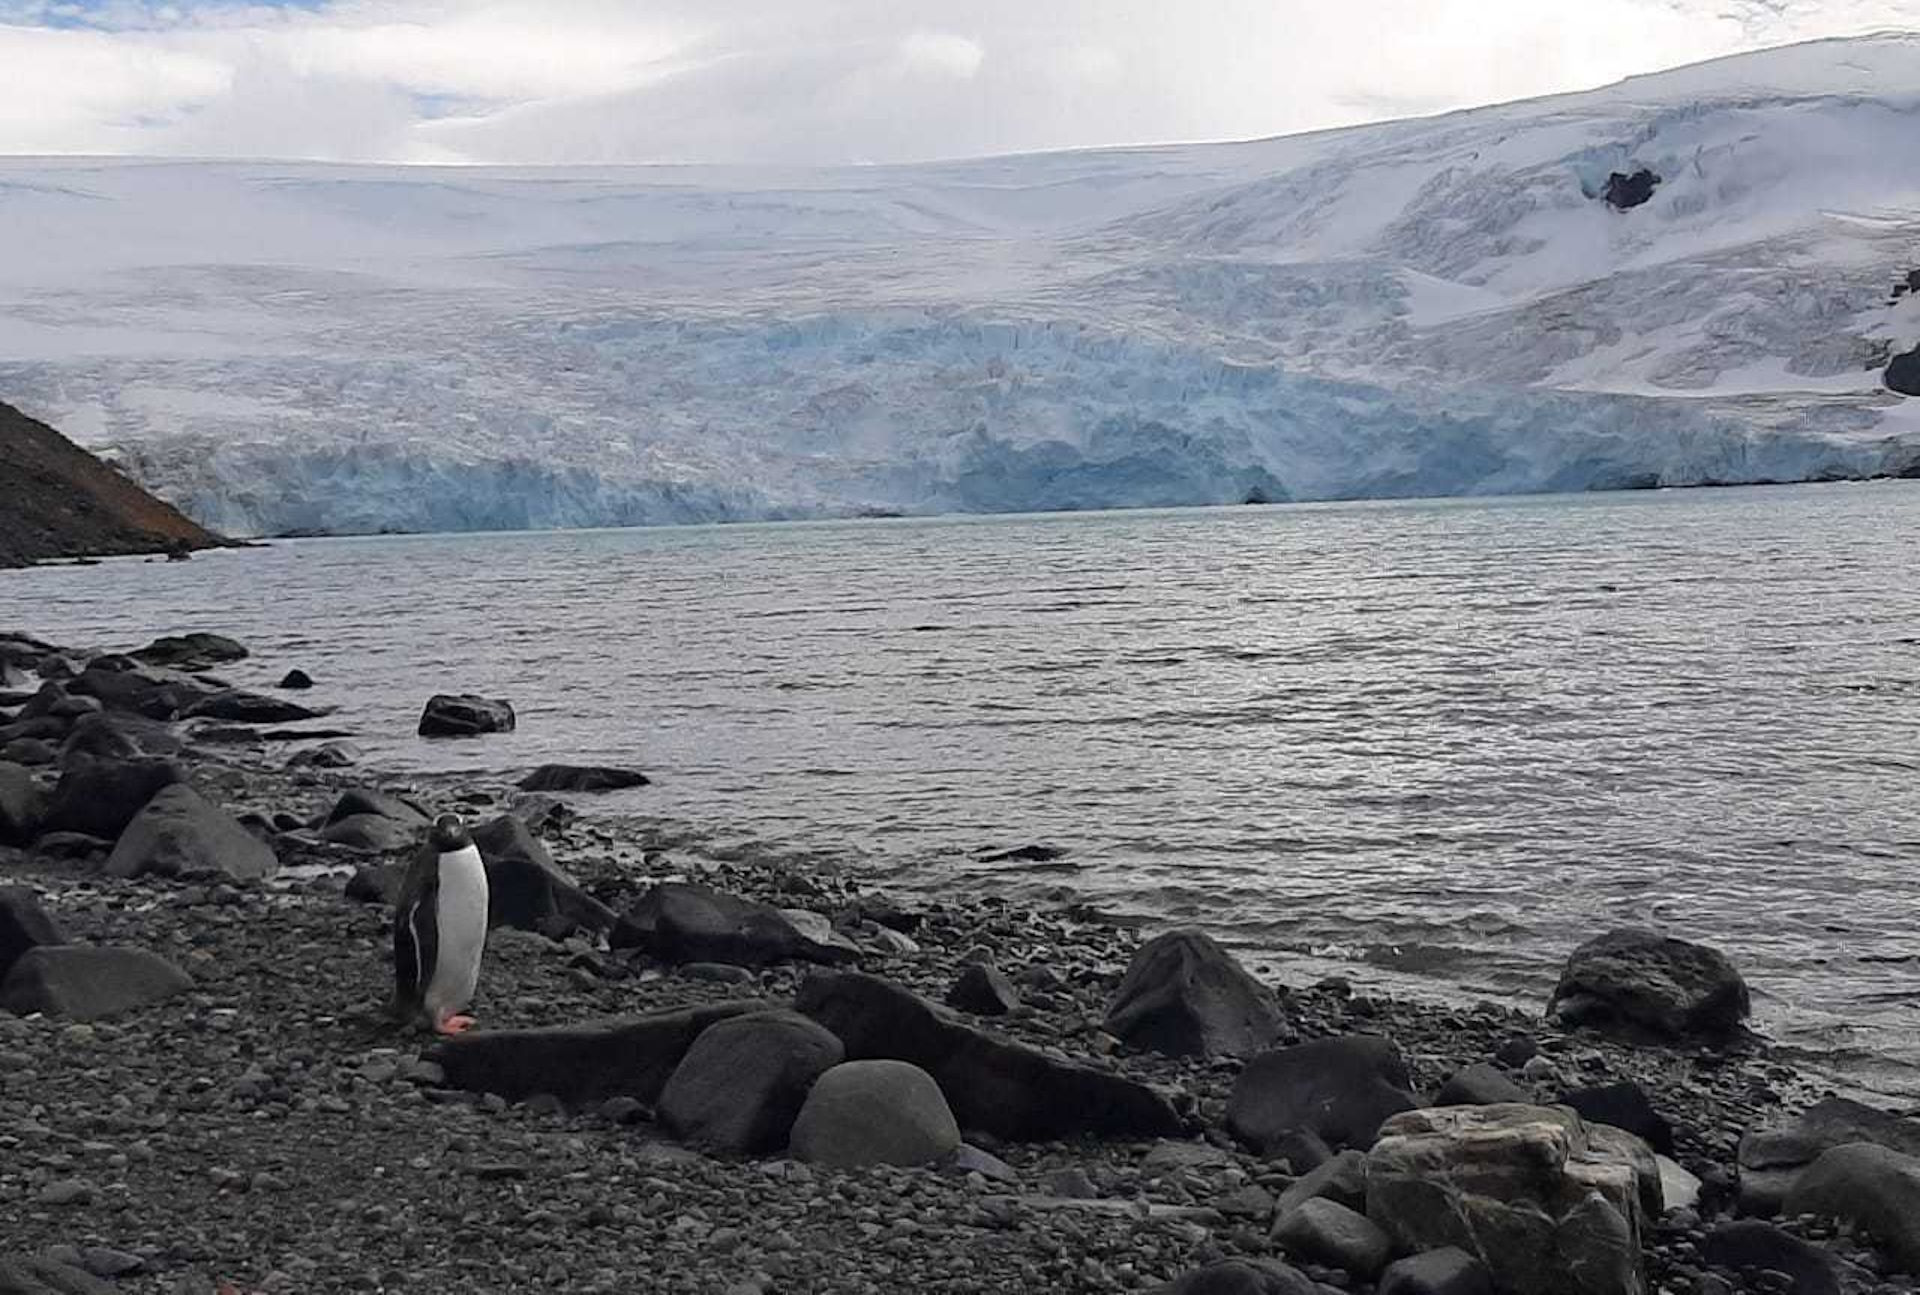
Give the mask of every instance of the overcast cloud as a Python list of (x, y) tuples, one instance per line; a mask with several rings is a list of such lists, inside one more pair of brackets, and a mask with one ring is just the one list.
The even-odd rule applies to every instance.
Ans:
[(108, 153), (420, 162), (883, 162), (1094, 145), (1253, 137), (1375, 120), (1596, 85), (1636, 73), (1787, 41), (1920, 25), (1920, 0), (446, 0), (346, 0), (310, 5), (0, 0), (0, 153)]

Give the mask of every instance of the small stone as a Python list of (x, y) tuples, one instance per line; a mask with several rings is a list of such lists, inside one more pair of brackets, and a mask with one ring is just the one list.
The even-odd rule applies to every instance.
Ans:
[(69, 1178), (57, 1180), (42, 1188), (36, 1198), (40, 1204), (54, 1206), (83, 1205), (92, 1201), (94, 1192), (92, 1185), (82, 1180)]

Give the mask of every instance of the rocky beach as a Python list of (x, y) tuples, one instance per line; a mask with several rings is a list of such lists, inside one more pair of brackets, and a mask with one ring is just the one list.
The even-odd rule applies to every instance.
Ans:
[[(696, 827), (595, 817), (593, 796), (645, 772), (546, 766), (513, 781), (386, 776), (357, 757), (354, 715), (306, 707), (295, 660), (278, 690), (246, 692), (219, 678), (246, 647), (206, 634), (101, 654), (11, 634), (0, 650), (0, 1292), (632, 1291), (754, 1293), (1116, 1291), (1551, 1295), (1890, 1292), (1920, 1290), (1920, 1120), (1838, 1099), (1747, 1032), (1738, 949), (1719, 953), (1647, 932), (1597, 932), (1574, 949), (1552, 1004), (1445, 1008), (1382, 997), (1360, 980), (1299, 980), (1283, 964), (1243, 966), (1200, 932), (1147, 933), (1104, 916), (1064, 888), (1048, 903), (1016, 907), (974, 890), (905, 904), (825, 857), (792, 859), (721, 845)], [(434, 813), (464, 815), (487, 863), (494, 909), (472, 1033), (446, 1041), (388, 1018), (393, 887)], [(423, 730), (478, 742), (515, 719), (497, 698), (423, 698)]]

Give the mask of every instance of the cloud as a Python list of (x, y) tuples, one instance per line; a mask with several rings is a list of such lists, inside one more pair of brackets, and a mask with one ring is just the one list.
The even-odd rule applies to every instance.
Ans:
[(1911, 23), (1913, 0), (1587, 0), (1578, 6), (1529, 0), (1197, 0), (1175, 6), (1144, 0), (393, 0), (337, 0), (309, 5), (0, 0), (0, 151), (311, 157), (376, 161), (823, 162), (907, 160), (1090, 145), (1262, 136), (1572, 89), (1746, 48)]

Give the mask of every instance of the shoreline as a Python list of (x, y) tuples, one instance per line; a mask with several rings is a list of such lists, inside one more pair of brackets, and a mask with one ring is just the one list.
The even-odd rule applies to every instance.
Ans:
[[(931, 1290), (1152, 1290), (1209, 1261), (1278, 1257), (1268, 1217), (1299, 1174), (1228, 1136), (1224, 1118), (1243, 1057), (1175, 1058), (1123, 1046), (1102, 1028), (1108, 1003), (1143, 937), (1076, 904), (1012, 905), (975, 892), (901, 903), (872, 890), (853, 868), (701, 851), (697, 834), (592, 817), (592, 797), (519, 792), (499, 781), (446, 775), (409, 781), (359, 767), (284, 767), (285, 748), (203, 743), (186, 725), (124, 723), (141, 742), (183, 741), (171, 756), (208, 801), (255, 824), (279, 856), (280, 881), (103, 877), (99, 848), (66, 841), (73, 858), (0, 846), (0, 885), (30, 886), (74, 941), (157, 951), (195, 979), (186, 993), (92, 1023), (0, 1015), (1, 1195), (21, 1220), (6, 1242), (22, 1255), (79, 1255), (123, 1291), (210, 1292), (224, 1279), (243, 1291), (472, 1290), (879, 1291), (910, 1281)], [(678, 1143), (642, 1112), (449, 1088), (429, 1041), (395, 1031), (376, 1011), (390, 980), (378, 868), (410, 850), (366, 851), (321, 838), (315, 828), (348, 790), (403, 794), (433, 786), (426, 807), (516, 818), (593, 901), (628, 912), (653, 883), (686, 878), (747, 899), (814, 911), (858, 948), (857, 966), (937, 1002), (981, 953), (1019, 984), (1019, 1008), (978, 1025), (994, 1035), (1180, 1095), (1180, 1135), (1017, 1142), (968, 1135), (1000, 1168), (827, 1170), (779, 1156), (707, 1156)], [(1720, 1188), (1738, 1174), (1741, 1137), (1816, 1101), (1826, 1083), (1779, 1064), (1763, 1040), (1728, 1050), (1633, 1047), (1515, 1010), (1420, 1004), (1334, 981), (1274, 985), (1293, 1040), (1382, 1033), (1398, 1044), (1418, 1095), (1525, 1036), (1541, 1064), (1509, 1067), (1509, 1078), (1540, 1102), (1573, 1085), (1638, 1082), (1674, 1126), (1674, 1160)], [(500, 928), (490, 941), (476, 1006), (483, 1030), (513, 1030), (734, 1000), (792, 1001), (811, 969), (783, 961), (719, 979), (575, 930), (550, 935)], [(1666, 1218), (1645, 1249), (1653, 1285), (1692, 1290), (1711, 1216), (1704, 1207)]]

